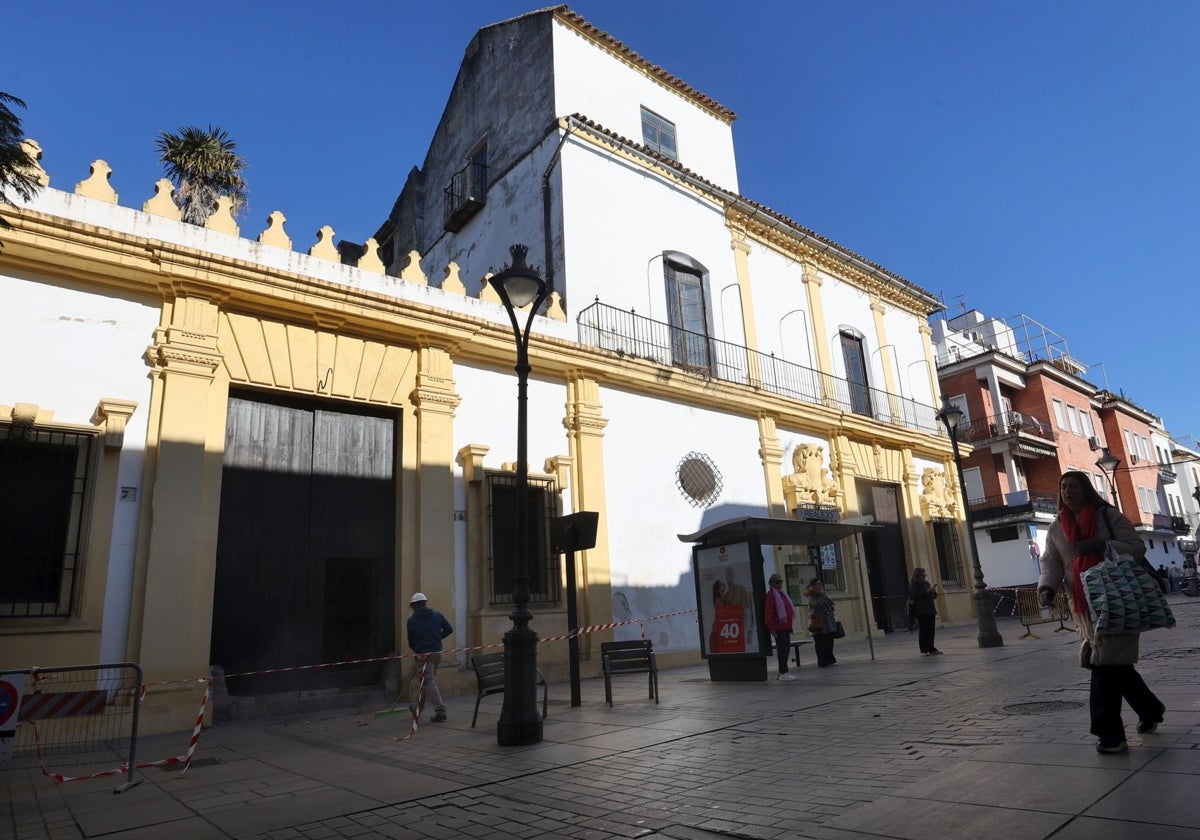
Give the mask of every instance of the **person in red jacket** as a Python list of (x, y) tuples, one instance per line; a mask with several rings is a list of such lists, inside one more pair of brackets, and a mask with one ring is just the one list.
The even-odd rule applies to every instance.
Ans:
[(781, 681), (793, 681), (797, 678), (789, 673), (788, 660), (791, 633), (795, 614), (795, 608), (790, 598), (784, 590), (782, 575), (775, 573), (769, 577), (769, 589), (766, 595), (763, 614), (767, 628), (773, 635), (776, 647), (779, 673), (777, 679)]

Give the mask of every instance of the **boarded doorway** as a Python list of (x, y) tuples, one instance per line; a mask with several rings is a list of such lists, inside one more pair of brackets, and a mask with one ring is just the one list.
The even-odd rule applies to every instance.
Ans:
[[(229, 401), (219, 522), (211, 659), (228, 674), (386, 656), (394, 647), (395, 466), (395, 418), (340, 409), (336, 406), (234, 393)], [(377, 684), (382, 665), (371, 663), (229, 679), (231, 695), (256, 695), (304, 689), (346, 688)]]
[(908, 577), (900, 520), (903, 515), (899, 489), (896, 485), (860, 481), (856, 482), (859, 508), (862, 513), (874, 516), (874, 523), (880, 528), (863, 534), (863, 545), (874, 621), (880, 630), (891, 632), (908, 627), (906, 603), (907, 599)]

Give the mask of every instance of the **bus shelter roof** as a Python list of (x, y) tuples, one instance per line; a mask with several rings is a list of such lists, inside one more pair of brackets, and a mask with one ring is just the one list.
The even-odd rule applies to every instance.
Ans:
[(750, 516), (724, 520), (708, 526), (692, 534), (678, 534), (682, 542), (704, 544), (730, 543), (757, 537), (760, 543), (782, 545), (824, 545), (834, 543), (861, 532), (875, 530), (879, 527), (870, 524), (872, 517), (863, 517), (841, 522), (813, 521)]

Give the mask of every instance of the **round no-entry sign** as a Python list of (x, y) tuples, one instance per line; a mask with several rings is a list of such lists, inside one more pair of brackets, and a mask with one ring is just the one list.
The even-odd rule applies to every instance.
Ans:
[(24, 687), (25, 675), (10, 675), (0, 678), (0, 732), (7, 732), (15, 729), (18, 721), (20, 702)]

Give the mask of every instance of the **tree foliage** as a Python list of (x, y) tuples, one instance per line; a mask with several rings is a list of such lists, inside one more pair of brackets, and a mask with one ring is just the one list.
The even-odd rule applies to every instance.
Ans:
[[(27, 105), (20, 99), (0, 90), (0, 203), (11, 204), (11, 193), (27, 201), (41, 188), (34, 174), (37, 162), (23, 146), (21, 119), (13, 112), (12, 107), (24, 109)], [(0, 216), (0, 228), (10, 228), (10, 224)]]
[(224, 130), (210, 125), (206, 130), (197, 126), (186, 126), (175, 132), (161, 132), (154, 143), (166, 176), (174, 183), (183, 221), (203, 226), (216, 207), (219, 196), (228, 196), (232, 199), (234, 216), (241, 215), (245, 208), (248, 187), (241, 174), (248, 163), (236, 151), (236, 144)]

